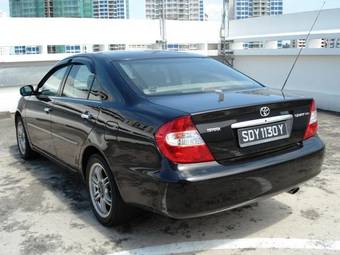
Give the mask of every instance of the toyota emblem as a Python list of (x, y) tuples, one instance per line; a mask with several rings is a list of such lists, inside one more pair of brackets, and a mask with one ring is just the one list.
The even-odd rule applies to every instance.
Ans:
[(270, 108), (265, 106), (266, 107), (261, 107), (260, 110), (260, 114), (262, 117), (266, 117), (269, 116), (270, 112)]

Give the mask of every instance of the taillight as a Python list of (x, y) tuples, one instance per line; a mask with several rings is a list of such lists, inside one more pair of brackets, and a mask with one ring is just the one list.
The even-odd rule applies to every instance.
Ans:
[(192, 121), (190, 116), (183, 116), (166, 123), (159, 128), (155, 136), (157, 144), (160, 150), (164, 155), (167, 158), (171, 161), (177, 163), (195, 163), (202, 162), (213, 161), (214, 159), (209, 150)]
[(317, 110), (316, 105), (314, 100), (312, 100), (310, 107), (310, 115), (309, 122), (304, 135), (304, 139), (307, 139), (317, 134), (318, 127), (317, 116)]

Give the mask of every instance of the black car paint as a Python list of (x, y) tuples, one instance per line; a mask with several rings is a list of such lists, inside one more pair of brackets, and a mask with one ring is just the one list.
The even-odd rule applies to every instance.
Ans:
[[(224, 100), (219, 100), (219, 96), (213, 92), (175, 96), (164, 96), (146, 97), (131, 87), (116, 67), (115, 61), (135, 59), (186, 57), (199, 57), (191, 54), (163, 52), (120, 52), (116, 53), (85, 54), (69, 58), (58, 63), (56, 67), (73, 63), (87, 64), (99, 80), (110, 98), (104, 101), (84, 100), (60, 97), (41, 98), (37, 95), (21, 98), (18, 107), (18, 113), (23, 117), (32, 148), (74, 170), (79, 171), (83, 176), (87, 157), (93, 151), (99, 152), (106, 160), (112, 171), (122, 197), (125, 202), (176, 218), (184, 218), (204, 215), (241, 205), (290, 189), (320, 173), (324, 150), (324, 143), (316, 136), (303, 142), (301, 136), (306, 126), (306, 120), (293, 118), (297, 131), (289, 144), (284, 144), (273, 149), (270, 143), (241, 150), (237, 150), (231, 139), (223, 138), (225, 143), (208, 145), (218, 161), (195, 164), (175, 164), (166, 159), (157, 148), (154, 137), (156, 130), (164, 123), (177, 117), (190, 114), (204, 139), (210, 139), (200, 125), (212, 118), (230, 117), (231, 122), (260, 118), (258, 111), (259, 107), (264, 105), (273, 107), (272, 116), (294, 111), (294, 107), (300, 112), (310, 110), (306, 106), (310, 100), (298, 98), (279, 91), (266, 88), (224, 93)], [(89, 120), (82, 119), (78, 116), (87, 111), (94, 116)], [(232, 148), (233, 154), (223, 148)], [(43, 112), (46, 107), (50, 108), (50, 112)], [(32, 132), (32, 124), (38, 129)]]

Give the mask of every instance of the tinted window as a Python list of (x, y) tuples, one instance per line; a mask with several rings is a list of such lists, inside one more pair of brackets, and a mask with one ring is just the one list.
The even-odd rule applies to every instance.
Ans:
[(66, 81), (63, 91), (62, 96), (77, 98), (87, 99), (89, 91), (92, 85), (94, 77), (94, 74), (90, 72), (90, 71), (86, 65), (73, 65)]
[(225, 65), (215, 60), (208, 58), (171, 58), (167, 59), (156, 59), (132, 61), (121, 61), (120, 65), (128, 78), (132, 81), (137, 88), (147, 95), (154, 95), (201, 92), (215, 90), (236, 90), (260, 87), (261, 85), (250, 79), (244, 75)]
[(96, 77), (93, 83), (92, 88), (89, 95), (89, 99), (94, 100), (106, 100), (108, 99), (108, 95), (107, 94), (102, 87), (98, 79)]
[(67, 66), (64, 67), (60, 69), (59, 69), (52, 74), (45, 82), (43, 86), (39, 88), (39, 93), (43, 95), (52, 96), (56, 96), (58, 92), (59, 87), (62, 81), (64, 76), (67, 69)]

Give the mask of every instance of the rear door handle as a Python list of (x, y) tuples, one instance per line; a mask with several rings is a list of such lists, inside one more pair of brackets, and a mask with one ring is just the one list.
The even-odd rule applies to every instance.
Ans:
[(93, 115), (89, 112), (85, 112), (81, 114), (81, 118), (84, 119), (89, 120), (93, 118)]

